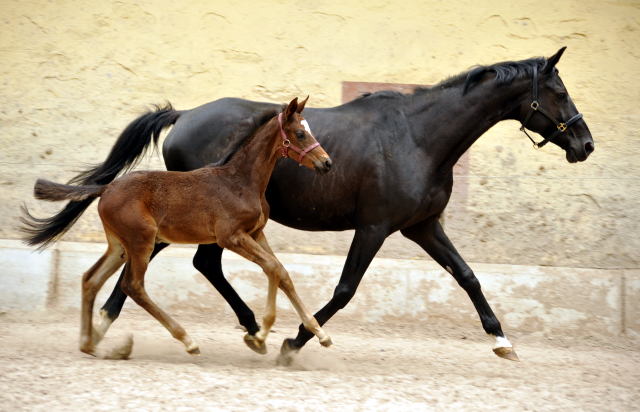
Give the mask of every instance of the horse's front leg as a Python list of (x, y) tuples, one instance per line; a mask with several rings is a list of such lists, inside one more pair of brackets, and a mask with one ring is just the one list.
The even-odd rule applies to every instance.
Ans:
[(452, 275), (458, 283), (468, 294), (478, 313), (485, 331), (495, 339), (494, 353), (500, 357), (518, 362), (518, 358), (511, 344), (505, 337), (498, 320), (489, 305), (481, 290), (480, 282), (469, 267), (461, 257), (446, 235), (438, 219), (433, 217), (401, 231), (404, 236), (420, 245), (429, 255)]
[[(339, 282), (330, 301), (319, 311), (315, 315), (316, 320), (322, 326), (341, 309), (345, 307), (354, 295), (361, 280), (374, 257), (384, 242), (389, 233), (388, 229), (384, 226), (367, 226), (356, 230)], [(296, 339), (284, 339), (278, 363), (288, 365), (293, 359), (293, 355), (298, 352), (314, 335), (301, 324)]]

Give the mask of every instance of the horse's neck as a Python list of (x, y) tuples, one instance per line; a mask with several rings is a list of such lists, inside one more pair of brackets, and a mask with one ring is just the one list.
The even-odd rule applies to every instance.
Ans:
[(266, 189), (267, 184), (271, 175), (277, 159), (276, 150), (280, 136), (280, 131), (277, 118), (274, 118), (261, 127), (246, 145), (240, 148), (236, 154), (231, 159), (228, 164), (237, 178), (247, 180), (247, 184), (253, 183), (263, 193)]
[[(418, 114), (418, 123), (422, 131), (422, 140), (420, 144), (433, 159), (439, 174), (448, 174), (459, 159), (471, 146), (476, 140), (497, 123), (506, 119), (515, 118), (514, 112), (525, 97), (528, 89), (522, 80), (515, 79), (511, 85), (498, 85), (492, 80), (486, 80), (470, 89), (466, 94), (462, 95), (463, 85), (455, 86), (448, 90), (443, 90), (442, 94), (434, 99), (422, 103), (426, 109), (427, 114)], [(439, 112), (436, 118), (429, 114), (429, 108), (435, 108)], [(444, 111), (439, 108), (448, 107)]]

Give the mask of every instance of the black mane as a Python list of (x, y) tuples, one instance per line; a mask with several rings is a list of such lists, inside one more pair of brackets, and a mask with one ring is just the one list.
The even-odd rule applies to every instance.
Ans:
[(441, 90), (461, 85), (464, 85), (463, 94), (478, 83), (486, 73), (494, 73), (496, 84), (509, 84), (515, 79), (524, 76), (532, 76), (533, 72), (533, 67), (537, 67), (539, 73), (547, 66), (547, 60), (543, 57), (517, 61), (510, 61), (498, 63), (488, 66), (476, 66), (467, 71), (448, 78), (431, 87), (419, 87), (415, 89), (413, 93), (405, 94), (400, 92), (388, 90), (371, 93), (364, 93), (358, 97), (358, 99), (372, 97), (387, 98), (402, 97), (427, 94)]

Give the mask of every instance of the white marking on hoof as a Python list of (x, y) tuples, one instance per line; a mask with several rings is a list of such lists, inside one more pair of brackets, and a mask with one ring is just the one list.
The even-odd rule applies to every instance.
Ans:
[(448, 273), (453, 274), (453, 273), (452, 269), (448, 266), (445, 267), (445, 268)]
[(494, 349), (507, 347), (511, 349), (512, 345), (508, 340), (506, 337), (501, 337), (493, 335), (490, 336), (494, 337), (495, 341)]

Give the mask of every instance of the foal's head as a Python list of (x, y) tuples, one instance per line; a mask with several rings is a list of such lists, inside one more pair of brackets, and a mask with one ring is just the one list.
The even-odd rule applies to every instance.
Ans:
[(284, 157), (290, 157), (297, 160), (300, 164), (314, 170), (319, 174), (324, 174), (330, 172), (332, 165), (332, 161), (316, 140), (307, 122), (301, 115), (309, 96), (303, 101), (298, 104), (298, 99), (294, 98), (289, 104), (283, 113), (279, 116), (281, 139), (279, 142), (279, 149)]

